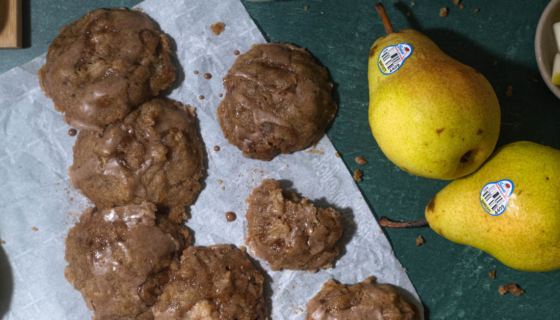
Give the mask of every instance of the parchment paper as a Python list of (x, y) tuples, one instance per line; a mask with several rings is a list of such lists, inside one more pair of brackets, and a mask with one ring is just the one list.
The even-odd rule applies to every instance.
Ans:
[[(347, 284), (359, 282), (372, 274), (381, 282), (397, 285), (423, 310), (413, 287), (341, 159), (335, 156), (336, 151), (325, 135), (316, 148), (324, 155), (302, 151), (289, 155), (281, 155), (269, 162), (245, 159), (237, 148), (229, 145), (223, 136), (216, 117), (216, 110), (221, 100), (218, 94), (223, 93), (222, 78), (235, 60), (234, 50), (246, 52), (252, 44), (266, 42), (239, 0), (148, 0), (138, 6), (151, 16), (172, 39), (178, 81), (166, 93), (172, 98), (196, 108), (207, 159), (203, 189), (197, 201), (189, 210), (190, 219), (186, 223), (194, 235), (194, 244), (201, 246), (223, 243), (242, 245), (245, 235), (245, 200), (253, 189), (266, 177), (281, 180), (283, 187), (310, 199), (316, 206), (334, 206), (342, 213), (349, 226), (343, 239), (342, 256), (335, 261), (334, 268), (312, 274), (302, 271), (271, 272), (265, 262), (253, 260), (266, 276), (265, 293), (273, 319), (304, 319), (305, 303), (317, 293), (330, 277)], [(69, 128), (54, 109), (52, 102), (41, 93), (36, 73), (45, 60), (44, 55), (26, 64), (0, 75), (0, 232), (0, 236), (6, 243), (0, 247), (1, 287), (0, 312), (5, 311), (4, 319), (89, 319), (91, 315), (80, 295), (64, 278), (64, 238), (78, 216), (89, 204), (88, 200), (70, 187), (67, 169), (72, 163), (72, 147), (76, 139), (66, 134)], [(216, 37), (210, 29), (210, 25), (220, 21), (226, 24), (225, 32)], [(233, 223), (225, 222), (226, 211), (235, 211), (239, 218)], [(203, 78), (204, 73), (213, 74), (210, 80)], [(222, 149), (214, 152), (214, 145)]]

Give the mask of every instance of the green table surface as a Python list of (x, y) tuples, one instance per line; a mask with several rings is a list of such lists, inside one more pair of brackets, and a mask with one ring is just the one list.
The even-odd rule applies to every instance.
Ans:
[[(290, 42), (307, 48), (329, 70), (335, 85), (335, 95), (340, 105), (338, 115), (327, 133), (351, 172), (358, 168), (364, 169), (364, 179), (358, 185), (375, 215), (405, 220), (422, 218), (426, 204), (448, 181), (433, 180), (417, 177), (400, 170), (385, 157), (371, 134), (367, 119), (368, 98), (367, 61), (370, 45), (385, 32), (371, 0), (295, 0), (270, 2), (242, 1), (268, 41)], [(471, 66), (486, 76), (497, 93), (502, 111), (501, 131), (498, 146), (521, 140), (532, 141), (560, 149), (560, 101), (549, 91), (539, 75), (534, 53), (534, 35), (539, 18), (549, 0), (462, 0), (466, 7), (462, 10), (450, 0), (414, 0), (414, 6), (408, 1), (383, 1), (395, 29), (414, 28), (429, 36), (443, 51), (459, 61)], [(560, 319), (560, 272), (530, 273), (512, 270), (480, 250), (450, 242), (428, 228), (403, 230), (385, 230), (398, 258), (405, 267), (426, 308), (426, 319)], [(136, 0), (45, 0), (37, 1), (23, 0), (25, 50), (0, 50), (0, 73), (26, 62), (45, 52), (61, 27), (77, 19), (90, 10), (100, 7), (132, 6), (140, 2)], [(523, 296), (499, 295), (498, 286), (517, 282), (526, 292)], [(362, 154), (370, 163), (359, 167), (353, 159)], [(415, 247), (415, 241), (420, 234), (427, 240), (423, 246)], [(444, 7), (450, 10), (446, 18), (439, 17), (439, 10)], [(513, 86), (513, 97), (507, 98), (505, 93), (509, 85)], [(497, 269), (495, 281), (489, 278), (488, 272)], [(537, 84), (530, 80), (530, 75), (538, 79)]]

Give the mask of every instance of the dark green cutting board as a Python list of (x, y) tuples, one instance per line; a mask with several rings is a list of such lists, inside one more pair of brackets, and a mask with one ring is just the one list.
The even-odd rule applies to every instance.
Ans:
[[(386, 159), (371, 135), (367, 119), (368, 98), (367, 63), (369, 48), (385, 32), (371, 0), (296, 0), (269, 2), (242, 1), (268, 41), (291, 42), (309, 49), (330, 71), (340, 105), (338, 115), (328, 134), (351, 172), (357, 168), (364, 169), (364, 180), (358, 183), (375, 215), (405, 220), (422, 218), (426, 203), (449, 182), (420, 178), (403, 172)], [(534, 54), (534, 36), (539, 17), (547, 4), (547, 0), (516, 1), (512, 0), (463, 0), (465, 7), (463, 11), (450, 0), (416, 0), (413, 7), (409, 1), (383, 1), (395, 29), (414, 28), (426, 34), (448, 54), (457, 60), (473, 67), (486, 76), (499, 97), (502, 113), (502, 122), (499, 146), (515, 141), (528, 140), (560, 149), (560, 102), (546, 87), (539, 75)], [(426, 319), (560, 319), (560, 271), (544, 273), (526, 273), (510, 269), (482, 251), (447, 241), (428, 228), (411, 230), (385, 230), (396, 254), (408, 272), (426, 308)], [(4, 72), (45, 52), (60, 27), (77, 19), (89, 10), (101, 7), (131, 6), (141, 2), (133, 0), (108, 1), (65, 0), (24, 1), (24, 30), (26, 49), (0, 51), (0, 72)], [(498, 294), (498, 287), (512, 282), (518, 284), (527, 292), (519, 297)], [(370, 163), (359, 167), (353, 159), (362, 154)], [(415, 247), (415, 241), (420, 234), (427, 240), (423, 246)], [(439, 17), (439, 10), (444, 7), (450, 10), (446, 18)], [(514, 96), (507, 98), (505, 92), (511, 84)], [(489, 278), (488, 272), (497, 270), (495, 281)], [(538, 83), (531, 82), (530, 75), (538, 79)]]

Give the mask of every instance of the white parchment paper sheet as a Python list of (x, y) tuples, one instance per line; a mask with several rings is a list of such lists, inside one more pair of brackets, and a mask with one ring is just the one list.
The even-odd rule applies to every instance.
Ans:
[[(195, 245), (203, 246), (222, 243), (242, 245), (245, 234), (245, 200), (253, 189), (266, 177), (280, 180), (284, 188), (297, 192), (318, 206), (334, 206), (342, 213), (349, 226), (343, 239), (342, 255), (333, 268), (313, 274), (301, 271), (271, 272), (263, 261), (254, 260), (265, 275), (266, 281), (265, 292), (273, 319), (304, 319), (305, 303), (316, 294), (330, 277), (347, 284), (363, 281), (367, 276), (374, 275), (379, 281), (399, 286), (415, 301), (419, 309), (423, 310), (411, 282), (397, 259), (341, 159), (335, 156), (336, 151), (326, 136), (316, 147), (323, 155), (301, 151), (290, 155), (280, 155), (268, 163), (243, 158), (240, 151), (225, 141), (216, 116), (216, 110), (221, 100), (217, 94), (223, 93), (222, 78), (235, 60), (234, 50), (246, 52), (252, 44), (266, 42), (239, 0), (148, 0), (138, 6), (151, 16), (172, 39), (178, 81), (166, 92), (172, 98), (195, 107), (207, 158), (207, 169), (202, 191), (197, 201), (189, 210), (191, 218), (187, 223), (194, 236)], [(1, 293), (0, 310), (7, 310), (4, 319), (88, 319), (91, 315), (80, 295), (64, 278), (64, 238), (77, 217), (89, 204), (88, 200), (70, 187), (67, 171), (72, 162), (72, 147), (76, 139), (66, 134), (69, 128), (54, 109), (52, 102), (41, 93), (36, 73), (45, 61), (44, 55), (26, 64), (0, 75), (0, 236), (6, 243), (0, 247), (1, 280), (8, 291)], [(226, 24), (225, 32), (215, 37), (209, 26), (220, 21)], [(224, 214), (227, 210), (237, 212), (238, 218), (234, 223), (227, 223)], [(213, 76), (209, 81), (202, 76), (208, 72)], [(214, 145), (222, 149), (214, 152)], [(199, 101), (199, 95), (206, 97)]]

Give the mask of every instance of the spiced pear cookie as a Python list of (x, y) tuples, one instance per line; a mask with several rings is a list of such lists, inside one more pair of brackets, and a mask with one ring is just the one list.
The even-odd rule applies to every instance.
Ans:
[(332, 279), (327, 281), (319, 293), (307, 303), (307, 313), (306, 320), (328, 320), (335, 319), (358, 320), (420, 320), (421, 318), (416, 307), (412, 304), (405, 301), (401, 295), (389, 285), (385, 284), (376, 284), (373, 277), (368, 277), (361, 283), (349, 286), (335, 283)]
[(224, 79), (226, 94), (217, 111), (218, 118), (225, 137), (229, 143), (238, 147), (245, 157), (262, 160), (269, 160), (281, 152), (285, 154), (301, 150), (318, 141), (324, 134), (325, 129), (334, 117), (337, 107), (331, 96), (332, 85), (329, 81), (326, 69), (316, 64), (311, 54), (304, 49), (287, 43), (256, 44), (246, 53), (238, 57)]
[(272, 270), (288, 269), (293, 270), (307, 270), (312, 272), (324, 268), (330, 268), (333, 260), (339, 253), (338, 241), (342, 236), (344, 229), (344, 225), (341, 215), (332, 208), (325, 209), (317, 208), (307, 202), (307, 198), (301, 200), (294, 194), (284, 195), (279, 183), (274, 180), (264, 180), (260, 186), (254, 189), (248, 200), (248, 210), (246, 216), (248, 224), (248, 234), (245, 241), (253, 255), (268, 262)]
[(49, 48), (45, 64), (38, 73), (40, 84), (45, 95), (53, 100), (56, 110), (64, 113), (63, 119), (70, 125), (76, 128), (102, 132), (105, 125), (122, 120), (132, 108), (155, 96), (162, 90), (168, 87), (175, 80), (175, 68), (170, 61), (169, 54), (170, 48), (168, 39), (157, 28), (156, 24), (144, 13), (121, 8), (99, 9), (90, 12), (80, 19), (60, 29), (60, 33), (53, 41)]
[(186, 227), (174, 223), (165, 216), (155, 213), (156, 207), (150, 203), (143, 204), (118, 207), (99, 211), (89, 207), (81, 216), (79, 221), (69, 232), (67, 237), (65, 258), (68, 263), (65, 272), (65, 277), (82, 295), (88, 308), (94, 311), (93, 320), (130, 319), (144, 320), (153, 319), (151, 306), (155, 305), (163, 285), (168, 282), (170, 270), (178, 268), (180, 254), (190, 242)]
[(180, 268), (172, 274), (169, 282), (163, 288), (163, 292), (153, 309), (155, 320), (164, 320), (171, 319), (178, 320), (209, 319), (234, 320), (262, 320), (267, 319), (267, 312), (263, 296), (263, 276), (256, 270), (243, 251), (233, 248), (229, 245), (215, 245), (204, 248), (200, 247), (189, 247), (182, 255)]
[(138, 204), (147, 201), (154, 203), (160, 208), (177, 212), (180, 216), (186, 205), (190, 205), (197, 195), (201, 187), (198, 181), (202, 175), (203, 165), (202, 147), (196, 131), (194, 109), (169, 99), (154, 98), (130, 113), (123, 121), (108, 125), (102, 134), (85, 130), (80, 131), (74, 148), (74, 162), (69, 171), (71, 185), (78, 189), (98, 207), (103, 208), (133, 203)]

